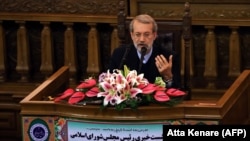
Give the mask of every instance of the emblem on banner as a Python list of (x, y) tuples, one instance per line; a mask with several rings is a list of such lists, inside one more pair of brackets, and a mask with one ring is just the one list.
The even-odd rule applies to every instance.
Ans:
[(31, 123), (29, 127), (28, 133), (29, 135), (30, 140), (35, 141), (47, 141), (49, 139), (50, 133), (49, 128), (46, 122), (41, 119), (37, 118), (38, 119), (34, 119)]

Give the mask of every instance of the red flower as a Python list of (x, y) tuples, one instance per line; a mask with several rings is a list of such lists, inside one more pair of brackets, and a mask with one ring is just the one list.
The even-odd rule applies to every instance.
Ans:
[(77, 86), (76, 89), (81, 89), (90, 88), (96, 85), (96, 80), (92, 78), (88, 79), (87, 79)]
[(156, 89), (155, 87), (156, 91), (165, 91), (166, 89), (167, 88), (157, 85), (156, 84)]
[(167, 95), (175, 97), (180, 96), (186, 95), (184, 94), (186, 93), (182, 91), (174, 88), (171, 88), (166, 91)]
[(89, 97), (93, 97), (97, 96), (98, 92), (99, 94), (99, 88), (98, 87), (94, 87), (92, 88), (84, 94), (87, 94), (85, 95)]
[[(56, 101), (67, 100), (69, 104), (76, 104), (80, 102), (85, 98), (92, 100), (95, 96), (96, 98), (103, 97), (103, 106), (107, 106), (109, 104), (117, 107), (115, 108), (121, 109), (129, 105), (131, 108), (135, 108), (140, 104), (137, 104), (141, 101), (138, 101), (137, 94), (141, 94), (146, 98), (142, 98), (143, 101), (150, 102), (152, 101), (160, 103), (169, 102), (171, 103), (171, 97), (176, 97), (186, 95), (183, 91), (173, 88), (168, 89), (165, 84), (161, 77), (157, 77), (154, 83), (149, 83), (147, 79), (143, 78), (143, 74), (136, 75), (138, 74), (135, 70), (131, 71), (124, 65), (124, 71), (120, 70), (117, 70), (112, 73), (109, 72), (109, 69), (106, 73), (102, 73), (99, 77), (98, 82), (96, 79), (90, 78), (86, 79), (74, 89), (70, 88), (65, 91), (60, 95), (53, 100)], [(173, 98), (174, 101), (177, 98)], [(127, 99), (130, 102), (126, 102)], [(119, 106), (120, 103), (123, 106)]]
[(69, 88), (63, 92), (61, 96), (55, 98), (54, 101), (56, 102), (61, 101), (61, 100), (66, 98), (72, 95), (73, 95), (74, 91), (75, 93), (74, 89), (70, 88)]
[(146, 85), (142, 84), (138, 85), (138, 88), (141, 89), (143, 94), (149, 94), (153, 93), (156, 89), (157, 88), (155, 84), (152, 84), (150, 83)]
[(157, 101), (161, 102), (165, 102), (170, 100), (170, 97), (163, 91), (156, 91), (154, 97)]
[(84, 100), (85, 94), (82, 92), (76, 92), (69, 98), (68, 103), (71, 104), (75, 104), (82, 100), (83, 98)]

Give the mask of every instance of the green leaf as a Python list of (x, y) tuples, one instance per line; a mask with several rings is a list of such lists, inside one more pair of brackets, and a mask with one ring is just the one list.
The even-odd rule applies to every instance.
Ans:
[(129, 73), (130, 72), (129, 68), (125, 65), (124, 66), (124, 76), (126, 77)]
[(163, 81), (162, 77), (156, 77), (155, 80), (154, 84), (155, 83), (157, 85), (164, 87), (166, 87), (166, 83)]

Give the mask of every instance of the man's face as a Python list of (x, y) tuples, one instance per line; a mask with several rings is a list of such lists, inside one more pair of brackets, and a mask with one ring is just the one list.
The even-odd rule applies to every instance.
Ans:
[(141, 23), (137, 21), (135, 21), (133, 25), (133, 30), (134, 28), (133, 32), (130, 33), (134, 44), (138, 51), (141, 51), (141, 49), (143, 46), (147, 47), (147, 53), (151, 50), (152, 46), (153, 43), (156, 37), (156, 32), (153, 32), (153, 25), (151, 24), (147, 24)]

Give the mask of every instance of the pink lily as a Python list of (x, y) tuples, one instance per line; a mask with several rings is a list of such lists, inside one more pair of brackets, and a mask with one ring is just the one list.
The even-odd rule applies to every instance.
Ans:
[(137, 94), (142, 93), (144, 92), (140, 89), (138, 88), (132, 88), (129, 90), (130, 94), (130, 95), (132, 98), (137, 96)]
[(97, 97), (105, 97), (103, 103), (104, 106), (108, 105), (108, 103), (112, 100), (114, 100), (114, 98), (117, 92), (116, 88), (111, 85), (109, 84), (111, 83), (103, 82), (99, 84), (101, 85), (100, 86), (105, 90), (103, 92), (99, 92), (97, 95)]
[(149, 82), (147, 80), (143, 78), (144, 74), (141, 74), (137, 75), (137, 73), (134, 69), (133, 71), (130, 71), (126, 77), (127, 81), (131, 83), (132, 86), (137, 85), (141, 83), (143, 83), (147, 84)]
[(122, 101), (120, 97), (116, 95), (107, 95), (104, 99), (104, 103), (103, 104), (104, 106), (108, 105), (109, 102), (111, 105), (120, 104)]
[(121, 75), (123, 74), (120, 74), (116, 75), (115, 80), (115, 84), (114, 82), (116, 89), (117, 87), (118, 92), (119, 91), (125, 88), (127, 83), (126, 79)]
[(125, 100), (126, 100), (126, 99), (135, 97), (138, 95), (136, 94), (142, 93), (142, 90), (140, 88), (136, 88), (132, 87), (127, 83), (125, 88), (118, 92), (121, 94), (119, 95), (120, 97), (122, 96), (124, 97), (120, 99)]

